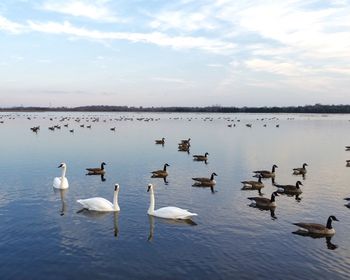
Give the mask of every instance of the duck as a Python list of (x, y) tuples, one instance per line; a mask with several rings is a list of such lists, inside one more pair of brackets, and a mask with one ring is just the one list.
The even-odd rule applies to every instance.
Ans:
[(170, 166), (168, 163), (165, 163), (163, 169), (164, 170), (159, 170), (153, 171), (151, 172), (153, 177), (164, 177), (168, 176), (168, 173), (166, 169)]
[(241, 189), (246, 190), (250, 189), (255, 190), (259, 189), (264, 188), (264, 185), (261, 180), (262, 178), (261, 174), (260, 176), (259, 174), (258, 181), (252, 181), (254, 180), (246, 181), (242, 181), (241, 183), (243, 184), (243, 188)]
[(271, 171), (265, 170), (261, 170), (253, 171), (253, 173), (257, 174), (255, 175), (259, 175), (259, 174), (264, 178), (270, 178), (275, 177), (275, 168), (278, 168), (278, 166), (274, 164)]
[(301, 168), (293, 168), (293, 174), (296, 175), (305, 175), (307, 173), (306, 166), (308, 166), (308, 164), (304, 163)]
[(248, 197), (248, 199), (253, 201), (257, 207), (274, 207), (278, 206), (276, 204), (275, 197), (279, 195), (278, 194), (276, 191), (271, 194), (271, 199), (266, 198), (262, 197)]
[(150, 205), (148, 211), (147, 210), (148, 215), (167, 219), (178, 219), (183, 220), (190, 219), (194, 216), (196, 216), (199, 214), (188, 212), (190, 211), (180, 208), (171, 206), (159, 208), (160, 209), (155, 210), (155, 205), (154, 188), (152, 184), (148, 184), (148, 188), (147, 190), (150, 194)]
[(53, 187), (57, 189), (67, 189), (69, 186), (68, 179), (65, 177), (66, 173), (67, 166), (66, 163), (61, 163), (58, 167), (58, 168), (62, 168), (62, 173), (61, 177), (55, 177), (53, 181)]
[(193, 160), (198, 161), (207, 161), (208, 159), (208, 157), (209, 153), (207, 152), (203, 155), (193, 155)]
[(332, 221), (339, 221), (334, 215), (330, 215), (328, 219), (326, 225), (326, 226), (321, 224), (313, 223), (292, 223), (295, 225), (303, 229), (300, 230), (306, 231), (308, 233), (314, 234), (329, 235), (333, 235), (335, 234), (335, 230), (332, 226)]
[(85, 199), (81, 199), (77, 200), (78, 203), (82, 205), (84, 209), (86, 209), (90, 211), (107, 212), (115, 212), (120, 211), (120, 208), (118, 202), (119, 184), (115, 184), (113, 200), (113, 203), (112, 203), (104, 198), (100, 197), (96, 197)]
[(87, 173), (99, 175), (101, 174), (105, 174), (105, 170), (104, 166), (107, 164), (104, 162), (103, 163), (102, 161), (101, 166), (100, 168), (87, 168), (85, 169), (89, 172)]
[(297, 181), (295, 185), (283, 185), (273, 184), (278, 188), (277, 192), (282, 193), (297, 194), (301, 194), (302, 192), (301, 188), (300, 190), (300, 185), (304, 185), (299, 181)]
[(165, 138), (164, 137), (160, 140), (155, 140), (155, 144), (159, 144), (164, 145), (165, 143)]
[(192, 178), (192, 180), (196, 181), (195, 184), (197, 185), (212, 186), (216, 184), (216, 181), (214, 180), (214, 176), (219, 176), (214, 172), (212, 173), (210, 178), (200, 177)]

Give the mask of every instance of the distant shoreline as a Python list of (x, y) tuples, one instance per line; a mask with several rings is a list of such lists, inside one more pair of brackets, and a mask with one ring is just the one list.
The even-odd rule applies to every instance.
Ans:
[(14, 107), (0, 108), (0, 112), (147, 112), (182, 113), (306, 113), (329, 114), (350, 114), (350, 105), (328, 105), (316, 104), (314, 105), (295, 106), (277, 107), (278, 106), (270, 107), (230, 107), (218, 106), (196, 107), (140, 107), (118, 106), (94, 105), (90, 106), (68, 107)]

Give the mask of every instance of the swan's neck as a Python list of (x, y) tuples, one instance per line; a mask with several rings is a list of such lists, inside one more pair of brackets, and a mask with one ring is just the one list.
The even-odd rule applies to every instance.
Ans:
[(327, 221), (327, 225), (325, 226), (329, 229), (332, 229), (332, 219), (329, 217)]
[(120, 208), (118, 203), (118, 199), (119, 187), (118, 189), (114, 191), (113, 204), (114, 210), (116, 211), (120, 211)]
[(66, 166), (63, 166), (62, 169), (62, 174), (61, 178), (63, 179), (65, 177), (66, 173)]
[(155, 201), (153, 188), (151, 188), (150, 191), (150, 205), (148, 210), (148, 214), (150, 214), (154, 212), (155, 205)]

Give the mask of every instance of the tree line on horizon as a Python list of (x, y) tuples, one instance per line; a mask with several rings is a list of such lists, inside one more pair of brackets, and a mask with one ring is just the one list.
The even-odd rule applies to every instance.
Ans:
[(58, 112), (157, 112), (186, 113), (318, 113), (322, 114), (339, 113), (350, 113), (350, 105), (331, 105), (313, 104), (315, 105), (293, 106), (280, 107), (276, 106), (270, 107), (228, 107), (216, 105), (215, 106), (199, 107), (182, 107), (178, 106), (170, 107), (138, 107), (101, 105), (97, 105), (73, 107), (35, 107), (37, 106), (25, 107), (21, 106), (15, 107), (0, 108), (0, 111), (5, 112), (51, 112), (49, 111)]

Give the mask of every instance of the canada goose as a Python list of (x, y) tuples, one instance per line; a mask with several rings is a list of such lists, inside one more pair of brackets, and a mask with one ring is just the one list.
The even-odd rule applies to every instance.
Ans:
[(259, 175), (259, 174), (264, 178), (268, 178), (275, 177), (275, 168), (278, 168), (278, 166), (274, 164), (271, 171), (265, 170), (261, 170), (253, 171), (253, 173), (257, 174), (255, 175)]
[(278, 188), (278, 192), (280, 193), (293, 194), (301, 194), (302, 192), (301, 188), (300, 190), (300, 185), (304, 185), (299, 181), (298, 182), (297, 180), (296, 185), (283, 185), (273, 184)]
[(196, 185), (211, 186), (216, 184), (216, 181), (214, 180), (214, 176), (218, 176), (214, 171), (211, 175), (211, 177), (209, 178), (202, 177), (192, 178), (192, 180), (196, 181), (195, 184)]
[(196, 213), (192, 213), (184, 209), (183, 209), (176, 207), (171, 206), (159, 208), (160, 209), (155, 210), (155, 200), (153, 186), (152, 184), (148, 184), (148, 187), (147, 192), (150, 192), (150, 205), (148, 211), (147, 210), (148, 215), (149, 215), (161, 218), (170, 219), (191, 219), (192, 216), (197, 216), (197, 214)]
[(295, 225), (301, 228), (305, 231), (309, 233), (325, 235), (333, 235), (335, 234), (335, 230), (332, 226), (332, 221), (340, 221), (334, 216), (332, 215), (328, 218), (326, 226), (320, 224), (312, 223), (292, 223)]
[(247, 127), (251, 128), (252, 126), (252, 124), (246, 124)]
[(255, 205), (259, 207), (276, 207), (275, 197), (279, 195), (278, 194), (277, 192), (273, 192), (271, 196), (271, 199), (266, 198), (262, 197), (248, 197), (249, 200), (252, 200)]
[(113, 199), (113, 203), (112, 203), (104, 198), (100, 197), (95, 197), (87, 199), (81, 199), (77, 200), (78, 203), (82, 205), (85, 209), (92, 211), (106, 212), (119, 211), (120, 211), (120, 206), (119, 208), (118, 201), (119, 185), (115, 184), (114, 194)]
[(101, 166), (100, 168), (86, 168), (86, 169), (89, 173), (98, 175), (103, 174), (105, 174), (105, 170), (104, 167), (106, 164), (107, 163), (103, 162), (102, 161)]
[(110, 128), (111, 131), (115, 131), (116, 129), (116, 127), (114, 127)]
[(346, 151), (350, 151), (350, 146), (345, 146)]
[(167, 167), (170, 166), (168, 163), (165, 163), (163, 169), (164, 170), (158, 170), (150, 172), (152, 173), (152, 177), (164, 177), (168, 176)]
[(256, 190), (260, 189), (259, 190), (264, 187), (264, 185), (261, 180), (262, 178), (261, 174), (260, 176), (259, 174), (258, 181), (242, 181), (243, 186), (242, 190), (247, 190), (249, 189)]
[(178, 150), (179, 151), (188, 152), (189, 154), (190, 149), (190, 145), (179, 145)]
[(179, 145), (184, 144), (185, 144), (189, 145), (190, 143), (191, 138), (187, 139), (189, 140), (181, 140), (181, 143), (180, 141)]
[(74, 129), (72, 129), (68, 130), (72, 133), (74, 133)]
[(308, 164), (304, 163), (302, 167), (300, 168), (293, 168), (293, 174), (296, 175), (305, 175), (307, 173), (306, 166), (308, 166)]
[(207, 161), (209, 153), (207, 152), (203, 155), (193, 155), (193, 160), (198, 161)]
[(159, 144), (164, 145), (165, 143), (165, 138), (164, 137), (160, 140), (155, 140), (155, 144)]

